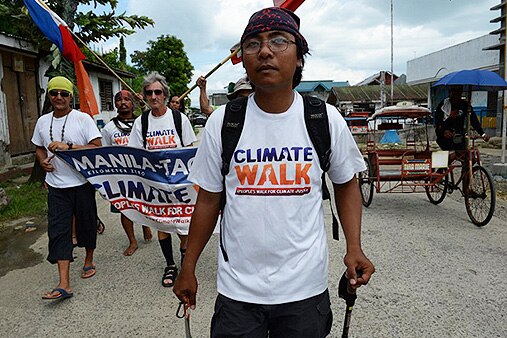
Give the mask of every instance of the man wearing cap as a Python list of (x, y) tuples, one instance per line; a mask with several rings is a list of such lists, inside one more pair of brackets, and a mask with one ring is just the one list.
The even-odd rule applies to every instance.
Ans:
[(81, 278), (85, 279), (94, 276), (96, 272), (93, 257), (97, 236), (97, 212), (95, 198), (95, 189), (83, 176), (71, 168), (55, 155), (56, 151), (100, 147), (101, 145), (101, 135), (93, 119), (89, 115), (71, 108), (73, 88), (72, 82), (64, 77), (58, 76), (51, 79), (48, 83), (48, 96), (53, 107), (53, 112), (41, 116), (37, 121), (31, 142), (36, 146), (36, 157), (46, 174), (45, 182), (48, 188), (48, 223), (49, 253), (47, 259), (51, 264), (58, 264), (59, 282), (55, 288), (43, 295), (43, 299), (65, 299), (73, 296), (69, 275), (70, 264), (73, 260), (72, 224), (75, 217), (77, 246), (85, 248), (86, 254), (81, 272)]
[[(225, 185), (226, 200), (221, 227), (222, 243), (229, 259), (226, 262), (223, 251), (219, 249), (217, 284), (218, 293), (211, 325), (211, 337), (324, 337), (329, 334), (332, 323), (328, 285), (328, 250), (322, 203), (321, 177), (322, 173), (316, 153), (305, 126), (303, 98), (293, 89), (299, 84), (308, 48), (306, 41), (299, 31), (299, 18), (289, 10), (273, 7), (253, 14), (241, 38), (243, 66), (254, 88), (254, 94), (248, 97), (244, 125), (225, 180), (221, 172), (221, 132), (225, 109), (221, 108), (214, 112), (209, 119), (188, 179), (200, 187), (188, 237), (187, 255), (173, 291), (179, 299), (192, 308), (196, 305), (197, 281), (195, 275), (196, 262), (212, 233), (219, 213), (222, 191)], [(335, 202), (347, 243), (347, 251), (344, 259), (350, 284), (355, 288), (368, 282), (375, 269), (361, 250), (361, 198), (355, 174), (365, 169), (364, 161), (344, 120), (334, 107), (326, 105), (331, 137), (330, 167), (327, 173), (333, 182)]]
[[(170, 97), (169, 88), (164, 77), (157, 72), (153, 72), (145, 77), (143, 84), (143, 90), (145, 98), (151, 110), (147, 112), (147, 128), (146, 135), (143, 136), (142, 117), (135, 120), (129, 139), (129, 146), (151, 150), (175, 148), (192, 146), (193, 142), (197, 140), (194, 132), (189, 120), (184, 114), (180, 113), (181, 119), (181, 130), (182, 134), (181, 139), (178, 134), (172, 112), (167, 106), (167, 99)], [(160, 246), (166, 262), (161, 282), (162, 286), (167, 287), (173, 287), (175, 279), (178, 273), (178, 269), (175, 262), (172, 247), (172, 237), (170, 233), (158, 231), (158, 237)], [(186, 249), (186, 241), (188, 229), (179, 229), (181, 261), (183, 261)]]
[[(228, 100), (232, 100), (238, 97), (244, 97), (248, 95), (253, 92), (253, 88), (247, 78), (241, 78), (234, 84), (227, 96)], [(205, 77), (200, 76), (196, 83), (200, 90), (200, 94), (199, 98), (200, 108), (201, 112), (207, 115), (209, 115), (213, 112), (214, 108), (210, 106), (206, 90), (207, 81)]]
[(243, 97), (247, 96), (254, 91), (252, 87), (248, 78), (244, 77), (242, 78), (241, 78), (235, 83), (233, 88), (231, 92), (226, 95), (229, 100), (233, 100), (239, 97)]
[[(128, 145), (128, 139), (131, 132), (135, 117), (133, 113), (134, 109), (134, 97), (128, 90), (122, 90), (114, 95), (115, 105), (119, 114), (107, 124), (106, 124), (102, 130), (102, 142), (104, 146), (114, 146), (112, 145), (124, 146)], [(121, 222), (124, 230), (129, 240), (129, 245), (123, 253), (126, 256), (132, 256), (138, 247), (138, 244), (135, 235), (133, 222), (121, 213)], [(149, 227), (143, 226), (144, 241), (150, 241), (152, 238), (152, 234)], [(111, 212), (115, 213), (119, 213), (119, 212), (111, 203)]]

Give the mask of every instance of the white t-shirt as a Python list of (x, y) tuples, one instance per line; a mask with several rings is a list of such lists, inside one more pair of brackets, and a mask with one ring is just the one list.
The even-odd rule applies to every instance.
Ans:
[(106, 124), (102, 129), (101, 134), (102, 132), (102, 146), (121, 145), (128, 145), (130, 132), (125, 132), (120, 130), (112, 120)]
[[(295, 98), (290, 108), (284, 113), (270, 114), (263, 111), (256, 105), (253, 93), (249, 96), (244, 128), (231, 162), (231, 168), (226, 178), (227, 201), (224, 212), (222, 240), (230, 261), (225, 262), (220, 251), (217, 284), (218, 292), (235, 300), (260, 304), (278, 304), (302, 300), (320, 294), (328, 287), (328, 252), (321, 193), (321, 170), (317, 155), (305, 127), (303, 98), (295, 91)], [(210, 115), (194, 162), (188, 179), (209, 192), (222, 192), (221, 157), (221, 129), (224, 116), (225, 105)], [(348, 182), (355, 173), (365, 169), (363, 158), (344, 120), (334, 107), (327, 105), (332, 143), (329, 176), (337, 184)]]
[[(167, 109), (165, 114), (161, 116), (155, 116), (151, 113), (149, 114), (148, 119), (147, 149), (150, 150), (173, 148), (188, 146), (197, 140), (190, 122), (186, 116), (180, 113), (182, 120), (182, 129), (183, 143), (180, 139), (176, 131), (171, 110)], [(132, 147), (143, 148), (143, 144), (141, 118), (137, 118), (134, 123), (129, 140), (128, 145)]]
[[(85, 113), (73, 109), (68, 115), (59, 118), (53, 117), (53, 113), (49, 113), (44, 115), (39, 118), (36, 124), (31, 142), (37, 146), (43, 147), (47, 149), (48, 145), (52, 142), (50, 136), (50, 127), (52, 121), (52, 133), (54, 142), (70, 142), (77, 145), (86, 145), (94, 139), (101, 138), (101, 134), (96, 125), (92, 117)], [(54, 167), (54, 171), (46, 173), (46, 183), (51, 186), (57, 188), (65, 188), (79, 186), (86, 183), (86, 179), (62, 160), (55, 156), (50, 162)], [(53, 155), (48, 149), (47, 151), (49, 157)]]

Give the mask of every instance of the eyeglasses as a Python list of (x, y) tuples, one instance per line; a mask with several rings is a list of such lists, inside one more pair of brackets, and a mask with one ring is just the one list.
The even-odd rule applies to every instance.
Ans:
[(59, 94), (62, 98), (66, 98), (70, 96), (72, 94), (66, 91), (62, 91), (52, 90), (48, 92), (51, 97), (57, 97)]
[(158, 96), (162, 94), (163, 92), (162, 90), (158, 89), (154, 90), (145, 90), (144, 92), (146, 96), (152, 96), (153, 93)]
[(279, 52), (283, 52), (288, 49), (289, 44), (297, 44), (293, 41), (291, 41), (282, 37), (275, 37), (266, 41), (251, 40), (247, 40), (243, 45), (242, 50), (244, 54), (254, 54), (258, 53), (264, 44), (267, 44), (268, 48), (274, 53)]

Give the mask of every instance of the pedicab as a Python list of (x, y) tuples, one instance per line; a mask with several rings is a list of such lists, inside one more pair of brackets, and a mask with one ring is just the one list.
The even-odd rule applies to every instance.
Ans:
[[(484, 226), (491, 220), (495, 207), (495, 193), (493, 181), (491, 175), (481, 164), (480, 153), (476, 148), (474, 142), (475, 137), (470, 137), (471, 142), (466, 150), (453, 153), (432, 149), (429, 136), (429, 123), (432, 112), (427, 108), (415, 106), (401, 107), (393, 106), (383, 108), (375, 112), (369, 120), (366, 147), (363, 151), (366, 170), (358, 174), (363, 206), (368, 207), (372, 202), (374, 193), (413, 193), (420, 192), (425, 193), (431, 203), (440, 204), (448, 194), (458, 191), (464, 198), (467, 213), (473, 223), (478, 226)], [(381, 136), (385, 137), (390, 134), (400, 134), (399, 142), (383, 144)]]

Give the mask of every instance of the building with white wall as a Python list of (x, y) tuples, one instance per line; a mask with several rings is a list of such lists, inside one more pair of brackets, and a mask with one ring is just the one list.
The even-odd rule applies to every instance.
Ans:
[[(500, 55), (498, 51), (492, 50), (483, 50), (490, 46), (498, 43), (498, 36), (492, 35), (486, 35), (416, 58), (407, 62), (407, 84), (431, 84), (437, 81), (444, 76), (452, 72), (466, 69), (471, 70), (478, 69), (499, 72)], [(472, 92), (472, 106), (481, 120), (483, 127), (491, 135), (500, 135), (501, 131), (501, 104), (498, 93), (478, 92)], [(434, 109), (439, 102), (448, 95), (445, 88), (434, 88), (430, 87), (429, 94), (430, 101), (428, 105), (430, 109)]]

